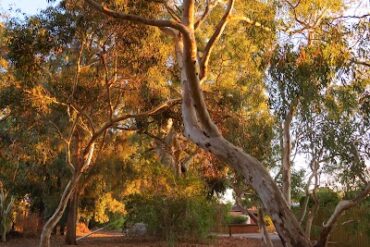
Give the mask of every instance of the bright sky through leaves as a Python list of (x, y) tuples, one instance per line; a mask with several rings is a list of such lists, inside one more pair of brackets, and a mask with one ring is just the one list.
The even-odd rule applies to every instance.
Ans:
[(40, 10), (44, 9), (45, 8), (49, 5), (47, 1), (48, 0), (0, 0), (0, 6), (3, 12), (11, 8), (14, 10), (19, 9), (22, 13), (31, 14), (35, 14)]

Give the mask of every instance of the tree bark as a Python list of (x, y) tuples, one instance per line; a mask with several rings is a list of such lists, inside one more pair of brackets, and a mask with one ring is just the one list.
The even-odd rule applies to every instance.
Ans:
[(311, 238), (311, 232), (313, 221), (319, 210), (320, 204), (319, 205), (319, 200), (316, 194), (316, 191), (318, 187), (318, 183), (317, 174), (316, 172), (315, 186), (314, 190), (313, 188), (312, 196), (314, 203), (313, 207), (310, 210), (308, 214), (306, 224), (305, 231), (308, 238)]
[(53, 214), (45, 224), (44, 226), (41, 234), (39, 247), (50, 247), (50, 238), (52, 231), (62, 217), (65, 210), (67, 206), (69, 198), (70, 198), (81, 177), (81, 173), (78, 174), (73, 176), (72, 178), (67, 185), (63, 193), (57, 208)]
[(306, 235), (310, 238), (311, 238), (311, 234), (313, 221), (318, 211), (319, 207), (319, 205), (315, 203), (315, 204), (312, 209), (308, 212), (306, 223), (305, 229)]
[(295, 110), (298, 103), (298, 97), (296, 97), (291, 103), (288, 112), (285, 117), (282, 128), (283, 130), (283, 137), (282, 144), (283, 142), (282, 151), (282, 187), (282, 191), (285, 198), (289, 206), (291, 206), (291, 172), (292, 168), (291, 161), (291, 132), (290, 134), (292, 120), (295, 113)]
[(283, 124), (283, 139), (282, 160), (282, 191), (285, 198), (289, 206), (291, 206), (291, 162), (290, 158), (291, 154), (291, 142), (290, 127), (291, 121), (288, 121), (291, 119), (285, 119), (284, 123)]
[[(211, 119), (205, 103), (203, 94), (200, 87), (200, 81), (198, 73), (197, 54), (197, 49), (194, 30), (194, 0), (183, 0), (183, 18), (182, 23), (175, 23), (166, 21), (154, 20), (149, 20), (141, 17), (118, 13), (100, 5), (92, 0), (85, 0), (94, 8), (112, 17), (127, 21), (164, 28), (175, 29), (180, 33), (176, 43), (178, 58), (178, 63), (181, 70), (181, 79), (183, 90), (182, 115), (185, 128), (185, 136), (202, 148), (208, 151), (229, 164), (245, 178), (258, 194), (273, 222), (285, 246), (298, 247), (310, 247), (312, 246), (288, 205), (281, 192), (265, 168), (258, 160), (246, 153), (240, 148), (235, 146), (224, 138), (214, 123)], [(229, 0), (227, 12), (230, 13), (235, 0)], [(221, 21), (227, 22), (228, 14)]]
[[(231, 167), (240, 172), (256, 191), (271, 217), (280, 236), (285, 246), (304, 247), (311, 247), (312, 245), (294, 215), (291, 211), (287, 202), (268, 172), (259, 161), (223, 138), (217, 127), (211, 119), (204, 100), (203, 94), (200, 87), (200, 81), (206, 75), (199, 76), (197, 70), (207, 64), (203, 61), (199, 64), (197, 48), (194, 30), (195, 6), (195, 0), (183, 0), (183, 19), (175, 21), (148, 19), (144, 17), (116, 12), (105, 7), (93, 0), (84, 0), (93, 8), (111, 17), (125, 21), (130, 21), (134, 23), (158, 27), (168, 33), (172, 33), (176, 40), (176, 47), (182, 49), (177, 49), (178, 63), (181, 70), (181, 79), (183, 90), (182, 113), (185, 129), (185, 135), (197, 145), (210, 152), (219, 158), (227, 162)], [(213, 47), (217, 40), (221, 35), (228, 19), (234, 4), (235, 0), (229, 0), (225, 14), (220, 22), (211, 38), (207, 44), (207, 56), (202, 58), (206, 60), (210, 57)], [(349, 205), (344, 205), (338, 212), (333, 215), (334, 218), (338, 217), (343, 208), (347, 208), (354, 205), (350, 202)], [(324, 231), (332, 227), (332, 217), (329, 224), (324, 227)], [(207, 71), (207, 69), (201, 71), (204, 75)]]
[[(311, 194), (313, 199), (314, 203), (313, 207), (310, 210), (307, 218), (305, 232), (306, 230), (306, 234), (310, 239), (311, 234), (311, 230), (313, 222), (314, 219), (318, 212), (320, 204), (319, 205), (319, 200), (317, 196), (316, 192), (319, 186), (319, 176), (318, 172), (319, 168), (319, 161), (317, 161), (317, 157), (316, 159), (315, 157), (311, 163), (311, 169), (313, 173), (314, 183), (314, 187)], [(310, 194), (306, 194), (309, 200), (309, 198)], [(309, 185), (310, 184), (306, 185), (309, 186)]]
[[(50, 247), (50, 238), (52, 231), (62, 217), (65, 210), (68, 204), (68, 202), (79, 182), (83, 172), (88, 169), (91, 163), (95, 149), (95, 143), (93, 142), (86, 147), (86, 155), (84, 155), (82, 159), (83, 161), (83, 165), (80, 165), (81, 169), (77, 170), (76, 171), (70, 159), (70, 155), (69, 144), (68, 146), (67, 155), (67, 159), (70, 167), (74, 168), (72, 177), (65, 188), (60, 200), (58, 206), (52, 215), (46, 223), (43, 228), (40, 239), (39, 247)], [(71, 133), (73, 133), (73, 126)], [(72, 134), (69, 136), (72, 137)]]
[(259, 219), (258, 223), (261, 233), (263, 237), (263, 241), (265, 246), (268, 247), (274, 247), (274, 246), (270, 237), (269, 233), (268, 233), (266, 225), (264, 219), (263, 209), (261, 208), (259, 208), (259, 216), (258, 214)]
[(67, 230), (65, 239), (65, 243), (69, 245), (77, 245), (76, 227), (77, 221), (78, 210), (79, 200), (79, 192), (77, 188), (76, 188), (71, 197), (68, 204), (67, 226)]
[(209, 151), (230, 164), (234, 169), (241, 173), (252, 186), (260, 197), (268, 213), (271, 217), (278, 232), (283, 241), (285, 246), (300, 247), (308, 247), (312, 245), (304, 233), (295, 217), (289, 208), (279, 189), (272, 179), (267, 171), (259, 161), (244, 152), (240, 148), (236, 147), (222, 137), (206, 138), (202, 132), (194, 133), (194, 130), (189, 136), (199, 145), (203, 148)]
[[(190, 34), (183, 35), (183, 44), (181, 70), (181, 77), (183, 88), (183, 96), (182, 113), (185, 129), (185, 135), (200, 147), (210, 152), (227, 163), (242, 175), (258, 194), (272, 219), (278, 232), (282, 239), (285, 246), (304, 247), (309, 247), (311, 244), (288, 206), (279, 189), (263, 165), (255, 158), (247, 154), (240, 148), (235, 146), (224, 138), (219, 131), (210, 117), (206, 106), (204, 100), (197, 74), (196, 43), (192, 26), (194, 16), (190, 15), (193, 11), (184, 11), (183, 23), (188, 25)], [(184, 1), (184, 8), (189, 8), (193, 7), (193, 1)], [(232, 0), (229, 3), (234, 4)]]

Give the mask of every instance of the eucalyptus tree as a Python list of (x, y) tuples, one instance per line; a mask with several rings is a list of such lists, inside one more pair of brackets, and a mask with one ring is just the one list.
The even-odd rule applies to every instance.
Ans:
[[(3, 96), (10, 93), (18, 97), (6, 97), (2, 105), (8, 109), (15, 121), (12, 125), (14, 131), (30, 126), (36, 140), (29, 140), (32, 145), (39, 145), (40, 155), (45, 157), (49, 154), (64, 153), (66, 166), (70, 169), (70, 177), (54, 213), (45, 224), (42, 232), (40, 246), (50, 246), (50, 234), (62, 216), (69, 202), (69, 224), (66, 242), (75, 243), (75, 230), (79, 191), (79, 180), (94, 164), (96, 157), (103, 148), (107, 136), (122, 132), (108, 130), (112, 128), (119, 128), (122, 122), (130, 120), (137, 124), (138, 119), (156, 115), (178, 103), (178, 100), (172, 100), (160, 105), (161, 97), (154, 104), (159, 106), (154, 109), (141, 109), (137, 101), (146, 100), (150, 97), (142, 97), (141, 86), (149, 82), (142, 78), (144, 73), (137, 70), (136, 62), (144, 66), (156, 76), (151, 78), (151, 82), (160, 88), (161, 78), (160, 70), (156, 70), (156, 65), (165, 63), (165, 50), (148, 51), (151, 47), (141, 44), (140, 36), (159, 43), (158, 34), (133, 26), (129, 29), (124, 29), (108, 20), (83, 12), (68, 10), (68, 5), (57, 8), (50, 8), (38, 15), (28, 18), (25, 23), (11, 22), (8, 33), (10, 40), (8, 56), (12, 66), (9, 68), (14, 72), (15, 80), (2, 91)], [(142, 52), (140, 57), (131, 57), (137, 51)], [(118, 52), (123, 49), (130, 51), (126, 53)], [(55, 152), (48, 152), (55, 147)], [(127, 37), (122, 39), (117, 37)]]
[[(272, 65), (269, 72), (271, 79), (268, 83), (272, 107), (278, 122), (281, 154), (281, 171), (283, 179), (282, 192), (290, 205), (291, 201), (291, 180), (292, 160), (299, 149), (299, 139), (302, 133), (296, 120), (299, 113), (299, 108), (310, 103), (318, 95), (320, 90), (326, 87), (331, 80), (335, 79), (336, 73), (347, 59), (345, 46), (343, 41), (345, 34), (339, 31), (343, 22), (336, 26), (334, 19), (343, 14), (347, 7), (344, 1), (340, 0), (323, 1), (319, 0), (306, 1), (284, 0), (279, 3), (277, 18), (279, 22), (278, 26), (279, 46), (277, 50), (277, 55), (272, 56)], [(329, 49), (332, 54), (328, 56)], [(339, 47), (342, 51), (338, 53)], [(311, 88), (310, 82), (314, 84)]]
[[(339, 218), (344, 211), (357, 205), (368, 196), (370, 188), (370, 171), (366, 160), (369, 160), (368, 146), (370, 134), (369, 127), (360, 115), (363, 113), (354, 107), (353, 111), (347, 108), (343, 111), (339, 110), (341, 116), (330, 118), (323, 128), (325, 133), (323, 139), (323, 143), (325, 150), (330, 158), (326, 165), (322, 168), (324, 173), (330, 174), (342, 184), (342, 190), (346, 193), (350, 194), (350, 196), (341, 200), (336, 206), (335, 210), (330, 217), (324, 224), (320, 234), (318, 245), (324, 246), (327, 244), (328, 238), (335, 225), (335, 221)], [(348, 98), (343, 100), (348, 101)], [(336, 101), (340, 102), (341, 100)]]
[[(247, 154), (241, 149), (234, 146), (223, 138), (220, 132), (212, 120), (206, 107), (203, 95), (200, 89), (200, 84), (205, 81), (210, 56), (216, 42), (219, 38), (226, 25), (229, 16), (234, 5), (234, 1), (229, 1), (224, 16), (216, 27), (205, 48), (203, 54), (199, 54), (197, 48), (197, 42), (195, 38), (195, 29), (197, 21), (195, 15), (195, 3), (192, 1), (184, 1), (182, 7), (182, 20), (163, 20), (151, 19), (121, 12), (116, 12), (100, 5), (93, 1), (88, 1), (90, 5), (108, 15), (121, 19), (158, 27), (162, 28), (172, 36), (176, 45), (177, 63), (181, 71), (181, 78), (183, 93), (183, 105), (182, 112), (186, 135), (189, 138), (201, 147), (213, 153), (230, 164), (243, 175), (258, 193), (272, 218), (278, 231), (286, 244), (296, 246), (311, 246), (307, 238), (306, 238), (294, 216), (289, 209), (278, 188), (269, 175), (261, 163), (254, 158)], [(198, 55), (202, 56), (198, 59)]]
[[(225, 161), (244, 176), (245, 180), (255, 189), (271, 217), (280, 236), (286, 246), (313, 246), (304, 233), (295, 217), (290, 210), (286, 201), (271, 177), (260, 162), (226, 140), (210, 117), (200, 85), (206, 82), (208, 68), (211, 55), (216, 43), (222, 35), (234, 6), (234, 1), (230, 0), (224, 10), (224, 14), (220, 21), (214, 28), (203, 51), (198, 49), (199, 42), (196, 38), (195, 30), (202, 27), (200, 24), (207, 15), (197, 14), (196, 7), (198, 2), (192, 1), (174, 2), (177, 8), (173, 8), (169, 5), (165, 6), (171, 18), (161, 17), (164, 19), (154, 18), (147, 18), (133, 13), (128, 10), (120, 11), (113, 11), (114, 5), (102, 5), (92, 0), (86, 0), (89, 5), (102, 13), (119, 20), (157, 27), (167, 34), (172, 38), (176, 48), (176, 61), (180, 70), (183, 96), (182, 107), (182, 114), (186, 136), (201, 147)], [(366, 188), (359, 199), (363, 199), (370, 191)], [(181, 17), (177, 10), (181, 10)], [(317, 246), (323, 246), (320, 242)]]
[[(363, 113), (361, 109), (361, 104), (357, 99), (359, 98), (355, 90), (348, 90), (348, 85), (337, 85), (332, 88), (331, 96), (328, 95), (330, 103), (324, 104), (320, 109), (313, 107), (302, 115), (300, 121), (305, 123), (302, 149), (310, 159), (311, 174), (308, 180), (306, 190), (306, 198), (304, 203), (303, 212), (300, 218), (301, 223), (306, 222), (306, 234), (310, 237), (312, 223), (319, 209), (320, 201), (317, 192), (321, 185), (320, 180), (324, 179), (337, 181), (334, 186), (339, 186), (341, 191), (345, 194), (350, 194), (351, 200), (343, 200), (339, 202), (335, 211), (328, 221), (324, 223), (319, 241), (322, 246), (326, 245), (328, 237), (332, 231), (335, 221), (344, 210), (346, 204), (351, 205), (348, 208), (352, 207), (361, 202), (361, 198), (365, 198), (368, 190), (370, 174), (366, 162), (369, 156), (368, 152), (366, 151), (369, 140), (369, 126), (363, 118)], [(313, 205), (308, 207), (309, 200), (313, 199)], [(335, 97), (335, 104), (333, 101)]]
[[(281, 144), (282, 176), (282, 190), (288, 203), (291, 204), (291, 174), (292, 166), (291, 162), (292, 156), (292, 143), (295, 143), (296, 149), (300, 141), (299, 138), (302, 134), (299, 130), (300, 126), (294, 121), (299, 113), (299, 107), (302, 111), (320, 97), (320, 91), (324, 89), (330, 82), (333, 78), (329, 75), (337, 73), (327, 61), (326, 61), (318, 47), (301, 47), (299, 51), (294, 51), (292, 46), (287, 45), (286, 47), (277, 49), (276, 54), (272, 56), (269, 71), (269, 77), (268, 88), (270, 96), (270, 104), (277, 119), (278, 123), (281, 123), (281, 133), (280, 140)], [(295, 127), (296, 137), (294, 141), (291, 138), (292, 127)]]

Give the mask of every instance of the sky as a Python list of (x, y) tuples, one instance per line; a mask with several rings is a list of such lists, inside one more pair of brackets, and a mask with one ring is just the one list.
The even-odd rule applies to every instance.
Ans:
[(1, 12), (4, 11), (8, 11), (11, 7), (13, 10), (20, 9), (22, 13), (29, 15), (35, 14), (40, 10), (44, 9), (49, 5), (47, 0), (0, 0), (0, 6)]

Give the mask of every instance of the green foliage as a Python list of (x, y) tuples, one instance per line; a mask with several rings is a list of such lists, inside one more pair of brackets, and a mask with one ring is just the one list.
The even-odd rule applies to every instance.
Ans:
[(240, 215), (227, 215), (226, 218), (226, 222), (229, 224), (245, 224), (248, 219), (248, 216)]
[[(12, 187), (12, 191), (21, 197), (28, 195), (31, 201), (31, 208), (41, 212), (48, 218), (55, 208), (61, 193), (71, 172), (67, 169), (65, 137), (69, 135), (74, 119), (83, 111), (76, 133), (72, 137), (72, 161), (75, 165), (81, 160), (79, 156), (91, 133), (91, 128), (97, 128), (109, 119), (109, 107), (107, 101), (108, 94), (116, 114), (132, 113), (150, 109), (167, 96), (163, 86), (163, 77), (169, 73), (162, 68), (158, 70), (159, 65), (164, 64), (168, 56), (165, 45), (152, 50), (151, 41), (160, 44), (160, 32), (154, 30), (133, 25), (129, 28), (121, 27), (117, 24), (98, 15), (74, 8), (64, 2), (61, 6), (48, 8), (37, 15), (25, 18), (25, 20), (12, 19), (7, 23), (5, 35), (7, 40), (6, 57), (10, 65), (4, 76), (8, 79), (0, 82), (0, 159), (6, 164), (0, 167), (0, 178)], [(108, 186), (117, 186), (112, 183), (95, 193), (93, 200), (94, 209), (87, 214), (95, 213), (98, 222), (108, 221), (108, 213), (116, 210), (112, 208), (117, 204), (116, 195), (102, 196)], [(117, 153), (111, 163), (121, 160), (132, 151), (129, 146), (125, 146), (118, 140), (114, 148)], [(162, 90), (147, 87), (148, 94), (142, 97), (141, 83), (148, 85), (147, 74), (151, 75), (151, 82)], [(105, 140), (114, 142), (116, 138), (124, 138), (121, 131), (105, 133)], [(2, 121), (3, 111), (12, 115), (8, 118)], [(107, 93), (104, 83), (110, 84), (111, 90)], [(112, 171), (99, 170), (108, 174)], [(134, 74), (131, 79), (118, 79), (130, 77)], [(4, 32), (1, 28), (1, 40)], [(106, 63), (101, 60), (104, 55)], [(0, 77), (4, 78), (2, 69)], [(155, 95), (156, 101), (151, 100)]]
[(125, 217), (122, 216), (122, 214), (111, 214), (109, 218), (110, 218), (109, 222), (109, 226), (108, 229), (113, 230), (122, 230), (126, 221)]
[[(370, 215), (370, 209), (369, 211), (370, 201), (368, 198), (357, 206), (347, 211), (340, 218), (330, 237), (330, 241), (336, 242), (338, 246), (349, 247), (354, 246), (367, 247), (370, 239), (370, 227), (369, 223)], [(318, 239), (322, 225), (332, 214), (339, 199), (338, 194), (329, 189), (325, 188), (318, 193), (320, 203), (320, 207), (318, 213), (314, 219), (312, 230), (312, 239)], [(347, 194), (357, 194), (353, 191)]]
[(127, 221), (124, 225), (130, 225), (141, 222), (147, 223), (150, 234), (172, 243), (183, 240), (204, 240), (208, 235), (212, 229), (219, 227), (223, 224), (225, 214), (227, 210), (213, 199), (207, 198), (207, 192), (205, 184), (194, 170), (190, 170), (185, 176), (181, 177), (175, 175), (170, 167), (165, 167), (154, 159), (149, 159), (138, 154), (138, 160), (133, 165), (140, 176), (134, 177), (131, 183), (127, 184), (126, 189), (123, 193)]
[[(340, 201), (340, 197), (337, 192), (336, 192), (329, 188), (324, 188), (326, 187), (322, 188), (319, 188), (316, 193), (317, 197), (319, 201), (320, 208), (323, 208), (323, 210), (327, 210), (328, 214), (329, 214), (331, 210), (335, 208), (335, 207), (338, 203)], [(310, 197), (309, 203), (309, 207), (312, 207), (314, 202), (313, 203), (313, 199)], [(302, 197), (300, 203), (302, 208), (305, 197)]]
[(126, 198), (127, 224), (142, 222), (147, 223), (149, 232), (155, 236), (170, 242), (182, 240), (204, 240), (209, 234), (216, 223), (215, 218), (218, 212), (217, 208), (221, 206), (213, 201), (209, 201), (203, 196), (176, 197), (149, 195), (145, 196), (141, 195), (133, 195)]
[[(305, 170), (301, 169), (302, 170), (297, 170), (293, 169), (292, 172), (291, 176), (292, 190), (291, 192), (292, 200), (297, 202), (298, 201), (301, 199), (305, 192), (306, 181), (304, 180), (306, 172)], [(282, 186), (282, 177), (283, 176), (279, 175), (276, 181), (278, 185)]]

